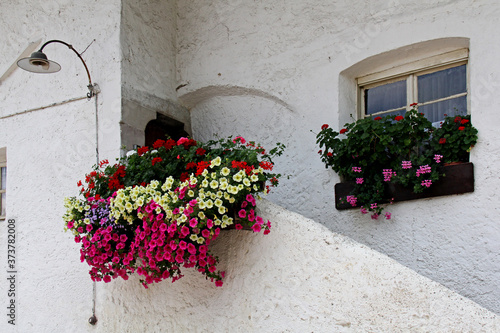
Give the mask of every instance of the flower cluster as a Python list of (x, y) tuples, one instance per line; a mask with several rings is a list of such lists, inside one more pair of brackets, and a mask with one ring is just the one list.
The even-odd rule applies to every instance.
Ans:
[[(266, 234), (270, 233), (271, 223), (255, 213), (257, 194), (269, 191), (269, 186), (275, 185), (280, 175), (268, 173), (274, 167), (271, 157), (282, 153), (283, 145), (267, 154), (263, 148), (251, 142), (247, 145), (243, 138), (239, 137), (234, 140), (220, 140), (204, 144), (185, 138), (178, 140), (158, 140), (151, 149), (142, 146), (113, 166), (102, 163), (86, 177), (87, 188), (82, 187), (83, 198), (72, 197), (65, 199), (65, 215), (66, 229), (72, 231), (75, 236), (75, 242), (81, 243), (81, 259), (91, 266), (90, 275), (93, 280), (108, 282), (118, 277), (125, 279), (134, 272), (139, 275), (144, 286), (167, 279), (175, 281), (182, 277), (181, 268), (194, 268), (215, 282), (215, 286), (221, 286), (224, 273), (217, 269), (218, 259), (210, 253), (209, 245), (218, 237), (222, 229), (232, 226), (238, 230), (245, 228)], [(272, 184), (265, 187), (266, 179)]]
[(392, 169), (383, 169), (383, 174), (385, 183), (386, 182), (390, 182), (392, 177), (397, 175), (396, 174)]
[[(477, 140), (477, 131), (471, 124), (469, 116), (446, 117), (440, 128), (434, 128), (424, 115), (418, 112), (414, 103), (414, 108), (403, 115), (367, 118), (345, 125), (338, 133), (325, 124), (317, 135), (317, 142), (321, 149), (319, 153), (326, 167), (330, 167), (347, 181), (352, 181), (355, 186), (347, 198), (342, 198), (340, 202), (347, 202), (354, 206), (360, 206), (362, 213), (372, 212), (372, 218), (377, 219), (384, 209), (383, 203), (393, 203), (388, 183), (401, 185), (412, 189), (416, 194), (428, 188), (443, 175), (441, 168), (442, 163), (454, 161), (468, 161), (468, 153)], [(386, 213), (385, 218), (391, 218), (391, 213)]]
[(416, 177), (420, 177), (420, 175), (425, 174), (433, 172), (432, 171), (430, 166), (426, 164), (427, 165), (420, 166), (416, 172)]
[(477, 129), (472, 126), (470, 119), (470, 115), (465, 116), (448, 116), (440, 125), (440, 127), (433, 132), (433, 136), (431, 140), (430, 145), (435, 153), (439, 154), (445, 163), (454, 162), (467, 162), (469, 159), (469, 153), (471, 149), (476, 143), (478, 138), (477, 136), (478, 132)]

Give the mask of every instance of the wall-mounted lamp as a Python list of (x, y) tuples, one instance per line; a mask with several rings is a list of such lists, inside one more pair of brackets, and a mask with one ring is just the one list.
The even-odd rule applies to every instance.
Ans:
[(97, 94), (96, 87), (94, 84), (92, 84), (90, 73), (85, 62), (79, 53), (69, 44), (63, 41), (59, 40), (50, 40), (43, 44), (41, 48), (37, 51), (32, 53), (30, 57), (21, 59), (16, 63), (20, 68), (30, 72), (37, 73), (54, 73), (59, 71), (61, 67), (58, 63), (48, 59), (46, 55), (42, 52), (45, 46), (51, 43), (60, 43), (65, 45), (74, 52), (79, 58), (82, 62), (88, 75), (89, 82), (88, 86), (89, 92), (86, 97), (91, 98)]
[[(70, 44), (60, 40), (50, 40), (43, 44), (39, 50), (32, 53), (30, 57), (21, 59), (17, 61), (18, 67), (27, 71), (35, 73), (53, 73), (57, 72), (62, 68), (59, 64), (51, 60), (48, 60), (47, 56), (42, 52), (45, 46), (51, 43), (58, 43), (66, 45), (70, 49), (75, 52), (75, 53), (82, 62), (87, 73), (89, 82), (88, 87), (89, 91), (87, 94), (87, 98), (91, 98), (95, 96), (95, 116), (96, 120), (95, 122), (96, 144), (96, 163), (99, 164), (99, 156), (98, 115), (98, 106), (97, 95), (99, 92), (99, 88), (97, 84), (93, 84), (91, 78), (88, 68), (80, 53), (75, 50)], [(96, 304), (96, 285), (94, 280), (93, 285), (93, 298), (92, 315), (88, 321), (91, 325), (96, 325), (97, 321), (97, 318), (95, 314)]]

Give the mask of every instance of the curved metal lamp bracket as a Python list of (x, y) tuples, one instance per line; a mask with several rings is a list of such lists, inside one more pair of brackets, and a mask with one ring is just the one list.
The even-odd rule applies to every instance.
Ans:
[(33, 68), (39, 67), (43, 65), (47, 66), (50, 64), (57, 66), (55, 70), (48, 71), (44, 71), (45, 73), (56, 72), (61, 68), (58, 64), (48, 60), (44, 53), (42, 52), (45, 47), (49, 44), (54, 43), (59, 43), (65, 45), (75, 53), (81, 61), (85, 68), (86, 72), (88, 76), (89, 83), (87, 87), (89, 90), (87, 96), (89, 99), (96, 95), (99, 91), (98, 86), (93, 84), (91, 78), (90, 73), (87, 66), (80, 53), (75, 50), (72, 45), (60, 40), (50, 40), (45, 42), (37, 52), (32, 53), (30, 58), (24, 58), (18, 61), (18, 66), (22, 68), (29, 71), (34, 71)]

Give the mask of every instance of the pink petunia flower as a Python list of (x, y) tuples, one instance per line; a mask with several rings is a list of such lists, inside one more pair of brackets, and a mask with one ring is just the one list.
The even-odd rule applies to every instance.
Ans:
[(259, 224), (255, 223), (251, 228), (254, 232), (260, 232), (262, 228), (261, 224)]

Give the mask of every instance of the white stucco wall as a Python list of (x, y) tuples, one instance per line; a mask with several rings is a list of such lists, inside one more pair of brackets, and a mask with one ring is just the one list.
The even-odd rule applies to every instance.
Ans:
[(320, 224), (288, 211), (267, 201), (258, 201), (259, 213), (273, 224), (272, 232), (266, 236), (248, 231), (224, 231), (213, 246), (214, 252), (221, 259), (220, 266), (227, 273), (224, 285), (220, 289), (192, 269), (183, 269), (184, 278), (174, 283), (164, 281), (144, 289), (135, 276), (127, 281), (117, 280), (100, 288), (98, 311), (100, 315), (96, 331), (101, 332), (332, 332), (495, 332), (500, 330), (500, 318), (469, 300), (403, 266), (395, 261), (346, 237), (333, 233)]
[[(494, 0), (392, 1), (343, 1), (257, 2), (220, 0), (211, 2), (199, 1), (179, 2), (178, 37), (178, 83), (188, 84), (178, 91), (180, 99), (192, 108), (194, 135), (205, 138), (210, 137), (215, 133), (234, 134), (243, 133), (256, 141), (281, 141), (290, 147), (287, 158), (279, 160), (277, 168), (292, 177), (281, 182), (281, 187), (271, 199), (294, 211), (320, 222), (332, 230), (353, 238), (388, 255), (422, 274), (440, 282), (500, 314), (500, 289), (497, 282), (500, 278), (500, 228), (497, 222), (500, 181), (497, 165), (500, 158), (500, 134), (498, 130), (500, 97), (495, 92), (500, 83), (500, 68), (496, 59), (500, 46), (495, 22), (500, 12), (500, 4)], [(339, 130), (355, 109), (355, 98), (346, 93), (357, 86), (346, 70), (370, 57), (410, 45), (441, 38), (456, 38), (468, 41), (470, 49), (470, 95), (472, 119), (479, 132), (479, 140), (470, 157), (475, 167), (475, 193), (399, 203), (390, 208), (393, 218), (389, 221), (374, 221), (356, 211), (335, 211), (333, 185), (339, 180), (335, 173), (324, 168), (318, 157), (314, 131), (318, 131), (324, 122)], [(402, 61), (420, 51), (392, 54), (394, 60)], [(269, 123), (277, 124), (271, 130)]]
[[(78, 262), (78, 248), (69, 234), (63, 232), (61, 219), (64, 209), (61, 203), (65, 196), (77, 194), (76, 182), (88, 172), (96, 161), (95, 100), (82, 99), (68, 103), (63, 101), (86, 96), (88, 80), (84, 67), (76, 55), (64, 45), (50, 44), (43, 50), (49, 58), (61, 64), (63, 70), (53, 75), (37, 75), (15, 68), (0, 86), (0, 147), (7, 147), (7, 218), (16, 218), (16, 263), (17, 267), (16, 294), (16, 327), (7, 323), (8, 290), (7, 275), (7, 223), (0, 221), (0, 302), (2, 310), (0, 332), (84, 332), (91, 329), (87, 323), (92, 303), (92, 285), (86, 268)], [(120, 145), (119, 125), (121, 108), (120, 93), (120, 53), (119, 44), (120, 2), (111, 0), (76, 3), (72, 1), (6, 1), (1, 2), (0, 39), (2, 47), (0, 61), (0, 77), (9, 68), (30, 42), (39, 40), (43, 42), (53, 39), (59, 39), (72, 44), (77, 51), (82, 52), (94, 82), (104, 91), (98, 96), (100, 157), (112, 160), (118, 156)]]
[(121, 64), (123, 109), (122, 116), (122, 143), (130, 150), (135, 145), (144, 145), (144, 130), (148, 121), (156, 119), (157, 112), (184, 123), (186, 131), (191, 132), (189, 111), (177, 102), (176, 57), (176, 27), (177, 6), (175, 0), (157, 0), (135, 1), (122, 1), (120, 38), (123, 60)]
[[(498, 313), (499, 230), (495, 222), (498, 177), (495, 170), (500, 142), (489, 120), (496, 120), (495, 105), (499, 104), (490, 87), (497, 85), (497, 72), (491, 64), (498, 44), (492, 43), (494, 25), (486, 24), (499, 12), (495, 2), (478, 1), (469, 9), (467, 1), (413, 2), (391, 8), (383, 1), (360, 5), (325, 1), (305, 1), (287, 4), (238, 1), (169, 1), (140, 3), (96, 0), (77, 4), (69, 0), (20, 2), (6, 0), (1, 3), (0, 38), (1, 43), (0, 74), (6, 72), (31, 41), (58, 39), (71, 43), (83, 56), (102, 92), (98, 96), (100, 159), (115, 160), (123, 141), (124, 99), (145, 108), (185, 111), (177, 102), (177, 95), (185, 106), (191, 108), (194, 135), (205, 140), (214, 134), (240, 134), (268, 145), (280, 140), (289, 146), (286, 155), (277, 160), (277, 171), (290, 176), (269, 198), (328, 227), (264, 201), (259, 204), (262, 214), (273, 221), (274, 231), (267, 236), (231, 231), (217, 242), (215, 249), (228, 273), (224, 288), (216, 288), (193, 271), (186, 270), (186, 277), (174, 284), (165, 281), (146, 290), (137, 283), (137, 278), (97, 285), (97, 327), (86, 323), (92, 312), (92, 285), (86, 265), (79, 262), (78, 247), (69, 234), (62, 231), (63, 197), (77, 193), (76, 183), (95, 162), (95, 100), (64, 101), (85, 96), (87, 80), (82, 64), (74, 54), (61, 45), (48, 45), (44, 52), (64, 67), (59, 74), (40, 76), (15, 69), (0, 83), (0, 147), (7, 147), (8, 179), (7, 217), (17, 220), (17, 327), (8, 325), (5, 314), (0, 322), (0, 332), (48, 332), (227, 331), (376, 331), (419, 331), (493, 332), (500, 330), (498, 316), (363, 245), (330, 231), (339, 231), (391, 255), (400, 262), (456, 290)], [(339, 73), (369, 56), (415, 42), (445, 36), (461, 36), (470, 38), (472, 75), (472, 113), (482, 137), (472, 156), (476, 169), (476, 192), (468, 195), (399, 204), (393, 208), (395, 218), (387, 223), (361, 219), (356, 212), (336, 212), (333, 207), (333, 185), (338, 178), (319, 164), (312, 132), (324, 123), (339, 124)], [(177, 83), (151, 68), (165, 50), (171, 56), (174, 25), (177, 32), (176, 57)], [(6, 225), (0, 222), (0, 280), (6, 282)], [(7, 283), (0, 283), (0, 305), (6, 309)], [(360, 45), (359, 50), (347, 56), (338, 45)], [(136, 66), (145, 57), (148, 77)], [(149, 59), (141, 43), (155, 50)], [(371, 30), (368, 40), (360, 39), (368, 26)], [(157, 80), (159, 86), (145, 87), (149, 80)], [(137, 114), (131, 115), (137, 123), (145, 120)], [(131, 33), (124, 47), (123, 32)], [(169, 57), (167, 67), (170, 76), (173, 64)], [(164, 17), (165, 9), (179, 11)], [(415, 22), (426, 27), (415, 32)], [(174, 94), (172, 88), (187, 84)]]
[(121, 43), (123, 55), (122, 70), (123, 81), (122, 88), (126, 91), (140, 91), (164, 99), (176, 100), (176, 82), (175, 78), (176, 66), (176, 1), (170, 0), (165, 1), (159, 0), (133, 1), (127, 0), (122, 2), (122, 10)]

